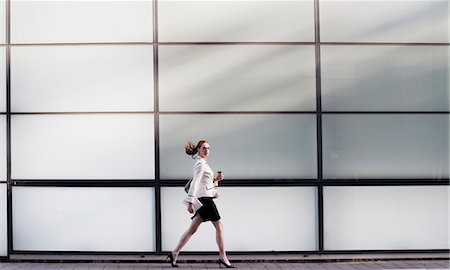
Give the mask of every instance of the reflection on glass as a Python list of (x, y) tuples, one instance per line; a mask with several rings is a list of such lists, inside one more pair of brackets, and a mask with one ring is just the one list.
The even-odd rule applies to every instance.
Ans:
[(314, 41), (314, 0), (265, 1), (181, 1), (163, 0), (158, 2), (158, 14), (159, 40), (166, 42), (253, 42), (259, 41), (288, 42)]
[(13, 187), (13, 244), (15, 250), (48, 251), (81, 251), (150, 252), (155, 251), (155, 241), (154, 188), (143, 188), (67, 187)]
[(379, 1), (375, 0), (360, 0), (356, 1), (350, 0), (320, 0), (320, 25), (321, 41), (338, 42), (412, 42), (439, 43), (449, 43), (449, 27), (450, 17), (448, 0), (428, 0), (424, 1), (410, 0)]
[(395, 179), (428, 178), (440, 179), (449, 177), (449, 116), (445, 114), (429, 114), (423, 115), (417, 114), (349, 115), (345, 114), (337, 115), (323, 115), (323, 172), (324, 178), (339, 179), (373, 179), (377, 178), (384, 179)]
[(160, 110), (177, 111), (278, 111), (315, 110), (315, 54), (313, 46), (278, 45), (212, 45), (178, 46), (159, 46), (159, 88)]
[(449, 186), (399, 186), (377, 187), (324, 187), (324, 250), (394, 250), (429, 249), (449, 249), (449, 233), (448, 229), (449, 211)]
[(213, 169), (225, 171), (228, 179), (276, 179), (315, 178), (317, 170), (316, 137), (316, 119), (314, 115), (279, 114), (275, 115), (245, 115), (235, 114), (217, 115), (203, 115), (160, 115), (160, 173), (162, 179), (188, 179), (192, 173), (192, 159), (185, 154), (183, 146), (188, 139), (196, 141), (205, 138), (209, 140), (212, 150), (209, 161)]
[(336, 111), (449, 111), (449, 76), (450, 72), (449, 61), (450, 54), (447, 46), (322, 46), (321, 56), (322, 84), (322, 102), (323, 110)]

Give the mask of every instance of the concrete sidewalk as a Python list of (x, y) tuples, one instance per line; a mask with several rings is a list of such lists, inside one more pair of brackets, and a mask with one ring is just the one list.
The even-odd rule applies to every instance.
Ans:
[[(349, 262), (306, 262), (302, 263), (278, 262), (239, 262), (234, 264), (237, 268), (242, 270), (249, 269), (254, 269), (261, 270), (265, 269), (292, 270), (317, 270), (321, 269), (330, 270), (394, 270), (405, 269), (426, 270), (430, 269), (437, 270), (448, 270), (450, 267), (449, 260), (399, 260), (394, 261), (371, 261)], [(74, 263), (32, 263), (6, 262), (0, 264), (0, 270), (23, 270), (27, 269), (34, 270), (54, 270), (58, 269), (83, 270), (136, 270), (159, 269), (220, 269), (219, 264), (210, 262), (204, 263), (186, 263), (180, 262), (178, 268), (173, 268), (167, 263)]]
[[(318, 255), (288, 254), (260, 255), (230, 255), (229, 258), (239, 270), (252, 269), (313, 270), (323, 269), (328, 270), (388, 270), (411, 269), (422, 270), (426, 269), (445, 270), (450, 269), (449, 253), (407, 253), (405, 254), (380, 254)], [(12, 255), (9, 262), (0, 262), (0, 270), (24, 269), (39, 270), (68, 269), (73, 270), (136, 270), (159, 269), (173, 269), (163, 255), (128, 255), (122, 256), (108, 255)], [(178, 269), (221, 269), (216, 261), (217, 255), (183, 255), (179, 256)]]

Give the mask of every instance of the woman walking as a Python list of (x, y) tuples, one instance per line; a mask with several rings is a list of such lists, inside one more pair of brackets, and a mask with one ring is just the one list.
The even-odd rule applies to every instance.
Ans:
[(186, 153), (196, 159), (193, 171), (193, 177), (189, 189), (187, 198), (185, 200), (187, 207), (187, 211), (194, 214), (192, 221), (189, 227), (181, 237), (177, 246), (168, 256), (172, 267), (178, 267), (176, 261), (181, 250), (203, 222), (211, 221), (215, 227), (216, 233), (216, 240), (219, 250), (219, 258), (218, 262), (221, 268), (223, 264), (226, 268), (235, 268), (229, 261), (226, 254), (224, 246), (224, 238), (223, 227), (219, 213), (213, 200), (217, 195), (217, 189), (218, 183), (224, 179), (224, 173), (219, 171), (215, 177), (213, 171), (207, 163), (207, 158), (210, 152), (210, 144), (205, 140), (201, 140), (196, 145), (189, 141), (185, 147)]

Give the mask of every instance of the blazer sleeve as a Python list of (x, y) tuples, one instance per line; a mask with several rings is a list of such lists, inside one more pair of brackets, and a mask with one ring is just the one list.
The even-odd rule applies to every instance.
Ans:
[(198, 162), (195, 164), (193, 176), (190, 186), (190, 188), (188, 193), (188, 197), (186, 198), (186, 202), (193, 203), (194, 203), (198, 189), (200, 185), (201, 180), (205, 169), (204, 168), (203, 164), (200, 162)]

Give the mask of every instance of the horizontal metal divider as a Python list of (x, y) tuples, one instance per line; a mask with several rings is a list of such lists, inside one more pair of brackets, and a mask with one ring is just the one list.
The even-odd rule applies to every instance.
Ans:
[(254, 41), (250, 42), (244, 41), (155, 41), (150, 41), (110, 42), (60, 42), (24, 43), (12, 43), (6, 44), (4, 43), (0, 44), (0, 47), (9, 46), (22, 46), (20, 47), (29, 46), (87, 46), (120, 45), (124, 46), (129, 45), (313, 45), (317, 44), (321, 45), (344, 46), (418, 46), (450, 46), (450, 43), (442, 42), (381, 42), (345, 42), (323, 41), (316, 42), (312, 40), (313, 41)]
[[(226, 115), (261, 114), (271, 115), (278, 114), (316, 114), (318, 111), (87, 111), (83, 112), (14, 112), (8, 113), (4, 112), (0, 112), (0, 115), (77, 115), (100, 114), (148, 114), (171, 115), (200, 115), (204, 114), (217, 115), (222, 114)], [(403, 115), (410, 114), (450, 114), (450, 111), (321, 111), (322, 114), (358, 114), (362, 115), (381, 114), (399, 114)]]
[[(226, 187), (267, 187), (290, 186), (425, 186), (446, 185), (450, 184), (450, 178), (436, 179), (427, 179), (422, 179), (325, 179), (321, 180), (317, 179), (228, 179), (223, 181), (219, 186)], [(52, 186), (57, 187), (157, 187), (181, 187), (185, 185), (189, 178), (184, 179), (162, 180), (149, 179), (145, 180), (137, 179), (119, 179), (115, 180), (109, 179), (96, 179), (90, 180), (70, 179), (62, 180), (34, 179), (36, 180), (28, 179), (24, 180), (15, 179), (11, 180), (11, 186), (41, 186), (48, 187)], [(0, 182), (5, 184), (7, 182)]]

